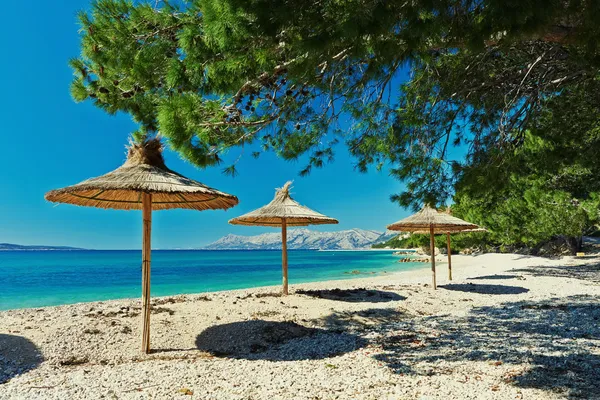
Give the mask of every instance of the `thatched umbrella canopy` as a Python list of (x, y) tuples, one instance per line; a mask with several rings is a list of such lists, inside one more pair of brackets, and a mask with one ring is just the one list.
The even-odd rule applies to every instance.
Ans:
[(229, 221), (229, 224), (253, 226), (251, 225), (281, 227), (282, 229), (282, 257), (283, 291), (284, 296), (288, 294), (288, 273), (287, 250), (287, 226), (301, 226), (327, 224), (337, 224), (338, 220), (326, 216), (299, 204), (291, 198), (289, 191), (292, 182), (288, 181), (281, 189), (277, 189), (274, 199), (268, 204), (258, 209)]
[[(435, 235), (444, 234), (451, 233), (449, 234), (462, 233), (460, 234), (469, 233), (477, 233), (488, 232), (488, 230), (480, 227), (481, 228), (467, 229), (460, 231), (446, 231), (448, 230), (434, 228), (434, 233)], [(417, 231), (413, 231), (409, 233), (416, 234), (428, 234), (431, 232), (428, 230), (421, 230)]]
[(447, 237), (449, 268), (449, 279), (452, 280), (451, 263), (450, 233), (480, 228), (476, 225), (452, 216), (447, 213), (441, 213), (434, 209), (426, 205), (419, 212), (404, 219), (396, 222), (388, 226), (387, 229), (392, 230), (417, 233), (429, 232), (430, 236), (430, 244), (433, 286), (435, 290), (437, 287), (436, 281), (435, 258), (435, 250), (434, 235), (437, 233), (446, 233)]
[(140, 143), (133, 143), (129, 146), (126, 163), (115, 170), (99, 177), (89, 179), (75, 185), (48, 192), (45, 196), (47, 201), (93, 207), (130, 210), (143, 210), (142, 289), (143, 330), (142, 339), (142, 351), (147, 354), (150, 350), (150, 276), (151, 254), (151, 224), (152, 210), (179, 208), (199, 210), (214, 209), (227, 209), (238, 204), (237, 197), (211, 188), (197, 181), (185, 177), (167, 168), (162, 155), (162, 145), (159, 139), (153, 138)]

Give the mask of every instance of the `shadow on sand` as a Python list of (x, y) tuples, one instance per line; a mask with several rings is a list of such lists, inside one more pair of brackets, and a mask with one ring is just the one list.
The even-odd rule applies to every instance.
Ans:
[(284, 361), (290, 361), (310, 359), (322, 359), (350, 352), (366, 345), (366, 341), (355, 335), (337, 330), (310, 328), (291, 322), (281, 322), (258, 320), (251, 320), (218, 325), (209, 327), (198, 335), (196, 339), (196, 345), (198, 349), (212, 354), (216, 356), (257, 360)]
[(509, 272), (522, 273), (526, 273), (535, 276), (560, 277), (579, 279), (586, 280), (592, 282), (600, 282), (600, 264), (596, 263), (584, 263), (586, 264), (573, 265), (542, 266), (514, 269)]
[(333, 314), (323, 319), (325, 326), (374, 338), (370, 342), (381, 347), (383, 351), (372, 356), (377, 360), (386, 364), (393, 371), (399, 374), (432, 375), (445, 374), (455, 366), (447, 363), (479, 361), (511, 365), (511, 369), (503, 378), (506, 383), (525, 388), (534, 388), (548, 391), (565, 398), (600, 398), (600, 309), (600, 296), (573, 296), (539, 302), (518, 302), (475, 308), (467, 316), (459, 317), (450, 315), (432, 316), (411, 315), (398, 310), (378, 309)]
[(372, 331), (384, 331), (389, 327), (397, 323), (401, 323), (406, 320), (410, 320), (413, 316), (403, 311), (390, 308), (384, 308), (380, 309), (374, 308), (356, 311), (345, 311), (335, 312), (318, 320), (318, 323), (325, 328), (330, 330), (348, 332), (354, 334), (359, 334), (363, 335)]
[(438, 288), (442, 288), (448, 290), (482, 294), (503, 295), (527, 293), (529, 289), (517, 286), (502, 285), (480, 284), (468, 283), (466, 284), (455, 284), (439, 285)]
[(323, 299), (347, 302), (354, 302), (375, 303), (397, 301), (405, 300), (407, 298), (396, 293), (376, 290), (370, 290), (362, 288), (356, 289), (335, 289), (325, 290), (298, 290), (294, 293), (298, 294)]
[(224, 357), (280, 361), (322, 359), (352, 351), (370, 344), (382, 350), (371, 356), (397, 374), (424, 375), (446, 375), (460, 365), (474, 361), (510, 366), (502, 376), (503, 381), (516, 387), (541, 389), (561, 398), (600, 398), (600, 320), (600, 296), (581, 295), (538, 301), (523, 301), (473, 308), (467, 315), (419, 315), (397, 308), (372, 308), (364, 310), (336, 312), (311, 322), (320, 328), (310, 328), (291, 322), (273, 322), (257, 320), (220, 325), (209, 328), (197, 336), (197, 348)]
[(508, 275), (494, 274), (496, 275), (477, 276), (479, 277), (466, 278), (469, 280), (503, 280), (516, 279), (520, 276), (516, 275)]
[(26, 338), (19, 336), (4, 334), (0, 334), (0, 384), (7, 382), (14, 377), (36, 368), (42, 363), (43, 357), (36, 345)]

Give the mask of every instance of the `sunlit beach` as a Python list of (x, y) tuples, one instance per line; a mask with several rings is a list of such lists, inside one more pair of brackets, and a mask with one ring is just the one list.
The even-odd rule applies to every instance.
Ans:
[(63, 2), (11, 2), (4, 5), (5, 20), (0, 27), (4, 97), (0, 100), (3, 124), (2, 191), (0, 198), (0, 400), (41, 399), (362, 400), (525, 400), (600, 399), (600, 29), (600, 7), (595, 0), (528, 1), (330, 0), (67, 0)]

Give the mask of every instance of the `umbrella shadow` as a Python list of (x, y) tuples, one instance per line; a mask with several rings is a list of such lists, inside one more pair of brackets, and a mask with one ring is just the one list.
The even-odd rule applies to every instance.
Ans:
[(181, 347), (183, 348), (162, 348), (152, 349), (150, 350), (150, 354), (173, 353), (182, 352), (194, 351), (198, 349), (194, 347), (192, 348), (185, 348)]
[(566, 298), (537, 302), (518, 302), (475, 308), (468, 316), (460, 317), (449, 315), (418, 318), (404, 318), (402, 322), (391, 323), (381, 327), (385, 334), (374, 340), (384, 351), (373, 356), (379, 361), (386, 363), (392, 371), (399, 374), (434, 375), (448, 373), (444, 366), (454, 362), (484, 361), (498, 367), (504, 364), (514, 366), (503, 375), (504, 382), (518, 387), (539, 389), (561, 394), (566, 398), (600, 398), (600, 355), (597, 350), (600, 345), (600, 296), (573, 296)]
[(439, 285), (438, 288), (442, 288), (448, 290), (482, 294), (502, 295), (515, 294), (520, 294), (528, 292), (530, 290), (519, 286), (499, 285), (466, 283), (468, 284), (455, 284)]
[(204, 351), (218, 357), (223, 357), (253, 360), (288, 361), (323, 359), (353, 351), (366, 345), (366, 340), (344, 331), (315, 328), (309, 328), (290, 321), (282, 322), (259, 320), (249, 320), (213, 326), (206, 329), (196, 337), (196, 346), (198, 350)]
[(358, 311), (343, 311), (335, 312), (315, 321), (327, 329), (336, 331), (351, 332), (349, 333), (364, 335), (365, 332), (378, 331), (406, 319), (411, 319), (413, 316), (399, 309), (385, 308), (380, 309), (376, 308), (372, 308)]
[(520, 276), (516, 275), (509, 275), (496, 274), (492, 275), (488, 275), (469, 278), (466, 279), (470, 280), (501, 280), (516, 279)]
[(364, 288), (354, 289), (337, 289), (313, 290), (296, 290), (294, 293), (317, 298), (337, 301), (350, 302), (358, 302), (373, 303), (388, 302), (406, 300), (406, 297), (393, 292), (382, 291), (378, 290), (369, 290)]
[[(522, 254), (517, 257), (514, 258), (514, 260), (532, 259), (537, 257), (537, 256), (525, 254)], [(549, 256), (548, 258), (550, 258)]]
[(42, 353), (35, 344), (25, 337), (5, 334), (0, 334), (0, 384), (5, 383), (13, 378), (36, 368), (42, 363), (44, 359)]

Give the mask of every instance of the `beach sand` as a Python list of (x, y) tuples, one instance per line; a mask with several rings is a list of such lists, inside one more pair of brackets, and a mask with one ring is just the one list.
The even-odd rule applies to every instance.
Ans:
[(600, 399), (600, 256), (552, 259), (505, 254), (453, 257), (454, 282), (448, 283), (445, 263), (438, 266), (438, 291), (432, 289), (428, 264), (420, 270), (348, 280), (292, 285), (290, 297), (277, 296), (278, 287), (153, 298), (152, 333), (152, 355), (140, 354), (140, 299), (122, 300), (0, 312), (0, 383), (0, 399), (272, 399), (552, 399), (573, 398)]

